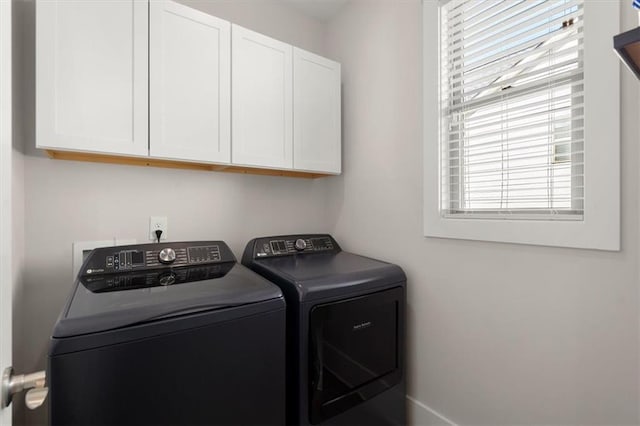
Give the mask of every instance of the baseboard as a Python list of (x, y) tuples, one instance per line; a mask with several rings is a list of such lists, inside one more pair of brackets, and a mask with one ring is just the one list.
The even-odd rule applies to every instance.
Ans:
[(407, 394), (408, 424), (412, 426), (458, 426), (458, 425), (443, 415), (429, 407), (423, 403), (408, 395)]

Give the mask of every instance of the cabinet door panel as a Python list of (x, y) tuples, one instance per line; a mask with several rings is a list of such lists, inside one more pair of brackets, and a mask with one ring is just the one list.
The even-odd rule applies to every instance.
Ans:
[(171, 1), (152, 1), (150, 5), (150, 153), (152, 157), (179, 159), (203, 162), (230, 163), (230, 23)]
[(333, 173), (341, 173), (341, 133), (340, 64), (294, 47), (294, 168), (300, 170), (318, 171)]
[(146, 1), (78, 1), (48, 0), (37, 2), (37, 60), (36, 69), (37, 91), (37, 147), (134, 155), (148, 155), (148, 10)]
[(232, 24), (232, 129), (233, 135), (232, 162), (236, 164), (280, 168), (292, 168), (292, 46)]

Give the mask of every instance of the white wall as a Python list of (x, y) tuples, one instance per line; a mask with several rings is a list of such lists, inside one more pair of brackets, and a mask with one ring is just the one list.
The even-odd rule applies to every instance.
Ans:
[[(353, 0), (329, 23), (326, 52), (343, 65), (343, 113), (344, 175), (330, 184), (335, 222), (335, 235), (343, 248), (396, 262), (405, 268), (409, 281), (409, 393), (420, 404), (408, 404), (415, 425), (443, 423), (421, 405), (434, 409), (458, 424), (488, 425), (543, 424), (557, 425), (598, 424), (603, 425), (638, 424), (639, 380), (638, 173), (638, 103), (640, 83), (625, 70), (622, 74), (622, 251), (617, 253), (425, 238), (422, 233), (421, 20), (421, 0)], [(624, 1), (625, 28), (633, 27), (631, 7)]]
[[(96, 164), (50, 160), (34, 149), (34, 1), (19, 0), (16, 5), (15, 25), (21, 29), (17, 41), (20, 54), (20, 69), (17, 75), (21, 136), (27, 151), (24, 167), (26, 265), (22, 285), (16, 290), (14, 365), (22, 373), (44, 368), (51, 330), (73, 283), (71, 271), (71, 246), (74, 241), (102, 240), (114, 238), (134, 238), (141, 242), (147, 242), (149, 215), (165, 215), (169, 219), (169, 240), (190, 240), (221, 239), (227, 241), (238, 258), (249, 238), (269, 234), (308, 232), (329, 232), (328, 185), (331, 178), (316, 180)], [(213, 1), (184, 1), (207, 12), (321, 54), (325, 43), (322, 25), (275, 2), (267, 1)], [(46, 424), (46, 407), (28, 412), (21, 403), (15, 405), (14, 424)]]
[(21, 49), (22, 27), (16, 24), (20, 12), (13, 0), (12, 9), (12, 72), (13, 76), (12, 87), (13, 94), (12, 101), (13, 122), (12, 135), (12, 205), (12, 257), (13, 313), (14, 320), (12, 324), (14, 330), (12, 333), (13, 367), (20, 363), (16, 356), (16, 348), (22, 344), (19, 333), (14, 332), (20, 322), (15, 319), (24, 281), (25, 234), (24, 209), (24, 137), (25, 127), (21, 111), (25, 100), (21, 97), (23, 81), (14, 77), (22, 74), (23, 57), (24, 53)]
[[(12, 23), (12, 3), (0, 2), (0, 337), (0, 369), (4, 369), (12, 360), (11, 344), (12, 340), (12, 313), (10, 308), (13, 301), (13, 262), (15, 258), (13, 251), (13, 222), (12, 199), (16, 192), (12, 187), (13, 175), (15, 171), (12, 146), (12, 101), (12, 68), (13, 64), (12, 51), (13, 30)], [(11, 411), (0, 409), (0, 425), (10, 426), (12, 421)]]
[[(21, 138), (28, 154), (24, 159), (26, 267), (21, 287), (16, 291), (15, 366), (22, 372), (44, 367), (49, 333), (71, 286), (71, 242), (79, 240), (100, 240), (114, 237), (146, 239), (148, 215), (168, 215), (171, 240), (217, 238), (228, 241), (237, 256), (250, 236), (288, 232), (334, 232), (344, 248), (393, 261), (404, 267), (409, 277), (410, 393), (419, 404), (409, 404), (415, 424), (438, 424), (438, 418), (419, 405), (429, 406), (461, 424), (638, 424), (639, 368), (638, 246), (639, 164), (639, 82), (622, 71), (622, 252), (614, 253), (422, 238), (421, 29), (419, 0), (352, 0), (326, 28), (273, 0), (182, 0), (187, 4), (343, 63), (344, 176), (313, 181), (283, 178), (78, 163), (48, 160), (33, 148), (34, 0), (17, 0), (15, 25), (20, 28), (19, 121)], [(44, 424), (46, 410), (26, 413), (19, 409), (14, 424)], [(625, 18), (625, 28), (632, 26), (631, 15)]]
[(281, 0), (176, 0), (179, 2), (247, 28), (310, 51), (323, 56), (325, 49), (323, 36), (325, 27), (324, 23), (303, 14), (294, 7), (285, 3)]

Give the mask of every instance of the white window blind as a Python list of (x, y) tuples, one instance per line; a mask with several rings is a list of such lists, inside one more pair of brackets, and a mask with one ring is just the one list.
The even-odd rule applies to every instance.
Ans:
[(560, 219), (582, 220), (584, 210), (584, 155), (583, 0), (452, 0), (440, 5), (440, 117), (441, 183), (440, 212), (444, 217), (531, 219), (543, 220)]

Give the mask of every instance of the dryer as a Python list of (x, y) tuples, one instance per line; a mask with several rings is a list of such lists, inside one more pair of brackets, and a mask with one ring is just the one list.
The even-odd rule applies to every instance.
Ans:
[(331, 235), (312, 234), (255, 238), (249, 242), (243, 254), (242, 263), (279, 286), (285, 295), (287, 306), (287, 417), (288, 425), (406, 425), (405, 395), (406, 391), (405, 371), (405, 327), (406, 277), (400, 266), (343, 251)]
[(48, 376), (50, 392), (50, 423), (57, 425), (285, 425), (285, 303), (280, 289), (238, 263), (227, 245), (220, 241), (136, 245), (101, 248), (92, 251), (82, 266), (67, 302), (53, 330), (48, 359)]

